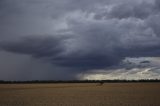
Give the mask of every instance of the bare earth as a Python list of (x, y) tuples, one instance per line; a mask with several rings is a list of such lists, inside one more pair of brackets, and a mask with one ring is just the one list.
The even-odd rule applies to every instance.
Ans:
[(95, 83), (88, 83), (84, 84), (0, 84), (0, 106), (160, 106), (160, 83), (106, 83), (102, 86), (97, 86), (97, 84)]

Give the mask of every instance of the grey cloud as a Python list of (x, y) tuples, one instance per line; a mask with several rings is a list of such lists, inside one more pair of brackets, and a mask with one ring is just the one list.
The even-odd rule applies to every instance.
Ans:
[[(121, 18), (119, 19), (123, 18), (134, 17), (143, 19), (148, 17), (150, 15), (156, 13), (154, 12), (158, 12), (154, 10), (154, 4), (149, 3), (145, 2), (140, 2), (142, 3), (134, 3), (136, 4), (132, 3), (133, 4), (129, 3), (124, 3), (117, 5), (114, 7), (113, 8), (110, 13), (109, 12), (110, 17), (117, 18)], [(142, 8), (143, 6), (143, 10)]]
[(113, 66), (117, 67), (122, 60), (127, 57), (159, 57), (160, 51), (160, 34), (159, 27), (160, 29), (159, 19), (160, 15), (159, 8), (159, 0), (137, 0), (133, 1), (129, 0), (103, 0), (99, 1), (95, 0), (80, 0), (82, 1), (69, 0), (53, 1), (49, 0), (45, 1), (41, 0), (17, 0), (13, 1), (7, 0), (0, 2), (0, 33), (0, 47), (1, 51), (12, 52), (12, 53), (23, 54), (31, 56), (35, 59), (38, 59), (46, 61), (53, 65), (63, 68), (67, 71), (71, 69), (70, 74), (94, 69), (102, 69)]
[[(84, 70), (92, 68), (100, 68), (112, 65), (113, 64), (117, 63), (117, 62), (119, 58), (116, 58), (115, 55), (107, 54), (106, 55), (99, 53), (95, 52), (94, 54), (90, 49), (88, 53), (82, 54), (76, 54), (70, 53), (66, 55), (65, 51), (66, 53), (65, 43), (68, 39), (65, 37), (66, 39), (59, 37), (61, 38), (56, 38), (52, 36), (47, 36), (49, 37), (43, 36), (44, 37), (40, 36), (32, 36), (30, 37), (26, 37), (13, 42), (14, 41), (7, 41), (1, 42), (0, 47), (2, 50), (20, 54), (23, 54), (30, 55), (35, 58), (41, 58), (45, 60), (47, 60), (56, 65), (61, 65), (61, 66), (84, 69)], [(85, 51), (81, 51), (79, 52), (83, 52)]]
[(32, 36), (28, 37), (30, 36), (25, 37), (12, 41), (3, 41), (1, 42), (1, 46), (0, 46), (2, 50), (13, 52), (15, 53), (26, 54), (30, 55), (34, 57), (42, 57), (54, 55), (54, 56), (59, 54), (62, 50), (63, 49), (61, 44), (62, 42), (62, 38), (58, 37), (53, 37), (46, 35), (47, 36), (43, 35), (45, 36)]
[(115, 67), (105, 68), (107, 69), (95, 70), (97, 69), (88, 71), (84, 74), (81, 73), (76, 76), (80, 79), (82, 79), (96, 80), (99, 79), (103, 80), (112, 79), (126, 79), (131, 80), (148, 79), (160, 79), (160, 71), (159, 62), (159, 58), (145, 57), (142, 57), (138, 58), (125, 58), (120, 64)]
[(159, 9), (160, 9), (160, 1), (159, 0), (155, 0), (156, 8)]
[(153, 30), (156, 35), (156, 36), (160, 36), (160, 29), (159, 31), (160, 23), (159, 25), (158, 21), (160, 17), (160, 13), (152, 16), (151, 16), (147, 19), (147, 23)]
[(144, 0), (142, 0), (138, 2), (139, 1), (127, 1), (127, 0), (123, 2), (113, 3), (112, 5), (108, 5), (104, 8), (102, 8), (95, 14), (95, 18), (98, 19), (106, 18), (104, 19), (112, 18), (116, 18), (121, 19), (133, 17), (137, 18), (144, 19), (150, 16), (151, 15), (153, 15), (159, 13), (158, 2), (159, 2), (158, 0), (154, 1), (155, 0), (149, 1), (151, 2)]

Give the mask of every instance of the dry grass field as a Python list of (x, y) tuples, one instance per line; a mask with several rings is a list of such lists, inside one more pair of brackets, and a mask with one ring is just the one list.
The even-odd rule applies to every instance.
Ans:
[(160, 83), (106, 83), (102, 86), (97, 86), (97, 84), (95, 83), (77, 84), (79, 83), (75, 84), (0, 84), (0, 106), (160, 106)]

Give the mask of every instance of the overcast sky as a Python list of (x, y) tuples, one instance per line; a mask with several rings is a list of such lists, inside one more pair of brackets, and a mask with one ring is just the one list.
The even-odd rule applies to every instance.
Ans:
[(85, 79), (154, 79), (152, 78), (160, 79), (160, 0), (0, 0), (0, 80), (52, 80)]

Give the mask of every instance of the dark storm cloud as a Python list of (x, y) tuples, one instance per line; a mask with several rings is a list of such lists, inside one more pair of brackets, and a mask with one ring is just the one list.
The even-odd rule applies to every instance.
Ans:
[(62, 39), (60, 38), (54, 38), (49, 36), (45, 37), (41, 36), (31, 36), (33, 37), (29, 36), (31, 37), (26, 37), (22, 39), (19, 39), (15, 41), (9, 41), (1, 42), (1, 49), (5, 50), (6, 51), (15, 52), (13, 53), (27, 54), (32, 55), (34, 57), (44, 57), (48, 56), (46, 57), (52, 56), (52, 55), (56, 57), (56, 55), (57, 55), (62, 51), (61, 42)]
[(117, 62), (119, 58), (116, 58), (115, 55), (109, 54), (103, 54), (95, 52), (96, 53), (90, 53), (90, 51), (89, 49), (89, 53), (81, 54), (79, 54), (79, 55), (75, 53), (73, 54), (65, 54), (65, 43), (66, 43), (68, 39), (60, 38), (44, 35), (42, 36), (31, 36), (16, 40), (17, 41), (5, 41), (0, 43), (1, 46), (0, 46), (2, 50), (3, 50), (15, 53), (22, 54), (30, 55), (35, 58), (41, 58), (49, 61), (54, 64), (68, 67), (77, 68), (85, 68), (83, 69), (90, 68), (99, 68), (109, 66), (116, 63)]
[(160, 24), (159, 20), (160, 16), (160, 4), (159, 0), (99, 0), (101, 1), (93, 0), (82, 0), (78, 1), (72, 0), (45, 0), (47, 1), (39, 0), (17, 0), (13, 1), (9, 0), (0, 1), (0, 32), (0, 47), (1, 51), (12, 52), (12, 53), (29, 55), (37, 59), (45, 60), (56, 66), (63, 68), (68, 68), (72, 71), (83, 71), (93, 69), (101, 69), (112, 66), (116, 66), (118, 64), (127, 57), (158, 57), (160, 53), (160, 30), (159, 32)]
[[(131, 17), (141, 18), (145, 18), (149, 16), (151, 13), (152, 15), (153, 10), (152, 12), (153, 9), (152, 4), (147, 3), (145, 2), (141, 2), (143, 3), (136, 5), (138, 4), (134, 4), (126, 3), (120, 4), (114, 7), (113, 8), (110, 12), (110, 14), (109, 14), (111, 18), (121, 18), (119, 19)], [(143, 10), (142, 8), (143, 6)]]

